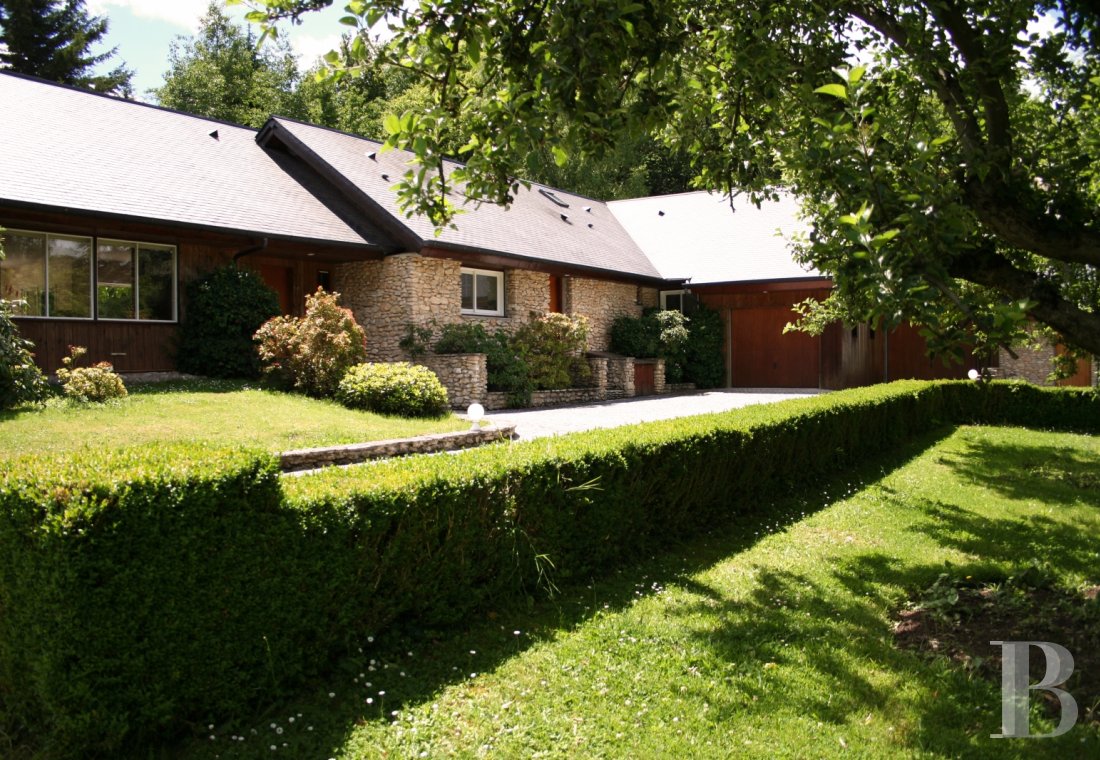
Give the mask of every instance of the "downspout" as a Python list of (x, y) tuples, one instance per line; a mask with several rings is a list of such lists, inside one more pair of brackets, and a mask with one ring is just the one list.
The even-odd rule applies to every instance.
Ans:
[(268, 246), (269, 241), (267, 237), (264, 237), (259, 244), (248, 247), (241, 250), (234, 254), (232, 259), (234, 268), (238, 268), (238, 261), (245, 256), (250, 255), (265, 250)]

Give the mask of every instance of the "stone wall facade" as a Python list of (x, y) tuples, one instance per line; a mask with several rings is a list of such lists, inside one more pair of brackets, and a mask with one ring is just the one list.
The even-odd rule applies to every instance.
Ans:
[[(366, 332), (368, 359), (375, 361), (393, 361), (409, 359), (398, 345), (410, 325), (425, 326), (432, 323), (478, 322), (491, 331), (501, 327), (511, 332), (527, 321), (532, 313), (545, 314), (550, 308), (550, 274), (543, 272), (507, 268), (504, 273), (505, 317), (465, 316), (461, 312), (461, 261), (424, 257), (414, 253), (390, 255), (380, 261), (347, 262), (336, 266), (333, 273), (333, 287), (341, 296), (341, 302), (351, 310)], [(588, 320), (588, 348), (592, 351), (608, 350), (611, 323), (620, 315), (639, 316), (645, 305), (657, 305), (657, 290), (626, 283), (579, 277), (566, 277), (563, 289), (563, 307), (568, 314), (585, 316)]]
[(484, 403), (487, 385), (487, 363), (485, 354), (454, 354), (442, 355), (429, 353), (411, 360), (416, 364), (427, 367), (432, 370), (447, 389), (450, 405), (455, 408), (464, 409), (473, 403)]
[(425, 258), (418, 254), (409, 253), (389, 256), (380, 261), (349, 262), (335, 266), (333, 287), (341, 296), (341, 303), (350, 309), (367, 334), (367, 354), (370, 361), (396, 361), (408, 358), (399, 346), (409, 324), (426, 325), (433, 319), (440, 323), (459, 321), (461, 300), (459, 262), (446, 259)]
[(611, 325), (617, 317), (624, 316), (638, 317), (642, 312), (640, 290), (647, 290), (632, 284), (578, 277), (567, 279), (565, 306), (569, 314), (586, 316), (588, 320), (588, 350), (593, 351), (606, 351), (609, 347)]
[[(1052, 361), (1058, 350), (1044, 341), (1037, 347), (1027, 344), (1012, 347), (1018, 356), (1014, 359), (1004, 348), (1000, 348), (996, 376), (1005, 379), (1021, 379), (1037, 385), (1051, 385), (1047, 378), (1054, 368)], [(1094, 356), (1090, 363), (1092, 369), (1088, 374), (1088, 382), (1092, 385), (1098, 385), (1098, 371), (1100, 364)], [(1085, 383), (1084, 375), (1079, 375), (1075, 382)], [(1079, 360), (1078, 366), (1084, 373), (1084, 360)]]

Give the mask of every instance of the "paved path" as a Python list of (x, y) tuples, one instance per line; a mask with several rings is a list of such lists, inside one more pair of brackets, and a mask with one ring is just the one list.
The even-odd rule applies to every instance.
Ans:
[(739, 389), (734, 390), (717, 390), (670, 396), (655, 396), (594, 403), (576, 406), (522, 411), (506, 410), (488, 413), (485, 418), (497, 423), (506, 422), (516, 425), (516, 434), (520, 440), (600, 428), (607, 428), (647, 421), (667, 419), (728, 410), (745, 406), (819, 394), (818, 389)]

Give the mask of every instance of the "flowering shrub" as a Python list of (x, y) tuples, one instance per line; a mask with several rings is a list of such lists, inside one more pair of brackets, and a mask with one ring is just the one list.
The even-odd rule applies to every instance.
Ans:
[(42, 400), (47, 392), (46, 382), (41, 372), (34, 363), (31, 351), (33, 343), (21, 337), (15, 324), (11, 319), (11, 302), (0, 300), (0, 409), (8, 409), (22, 403), (34, 403)]
[(70, 356), (62, 360), (63, 367), (57, 370), (57, 376), (62, 385), (65, 395), (72, 400), (84, 403), (98, 403), (127, 396), (127, 390), (121, 378), (114, 370), (113, 366), (107, 362), (101, 362), (89, 367), (74, 367), (75, 363), (88, 353), (86, 347), (70, 346)]
[(448, 398), (446, 390), (437, 377), (430, 369), (402, 362), (390, 363), (367, 363), (352, 367), (340, 382), (337, 394), (337, 401), (351, 408), (410, 417), (435, 417), (444, 415), (448, 408)]
[(513, 338), (513, 344), (527, 366), (530, 379), (534, 389), (562, 389), (586, 383), (592, 374), (584, 355), (587, 345), (587, 319), (583, 316), (571, 316), (559, 313), (548, 313), (542, 316), (532, 312), (529, 321), (517, 330)]
[(319, 397), (330, 397), (335, 394), (342, 378), (350, 368), (366, 359), (365, 334), (349, 310), (338, 305), (339, 293), (326, 293), (320, 288), (306, 298), (306, 315), (301, 318), (282, 316), (266, 321), (255, 334), (264, 377), (274, 384)]

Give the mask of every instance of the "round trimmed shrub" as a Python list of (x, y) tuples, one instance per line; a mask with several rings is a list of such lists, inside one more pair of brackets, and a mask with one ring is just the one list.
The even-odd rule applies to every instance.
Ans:
[(390, 363), (368, 363), (356, 365), (349, 370), (341, 381), (337, 393), (337, 401), (350, 408), (408, 417), (436, 417), (444, 415), (448, 411), (449, 403), (446, 390), (434, 373), (428, 368), (403, 362)]

